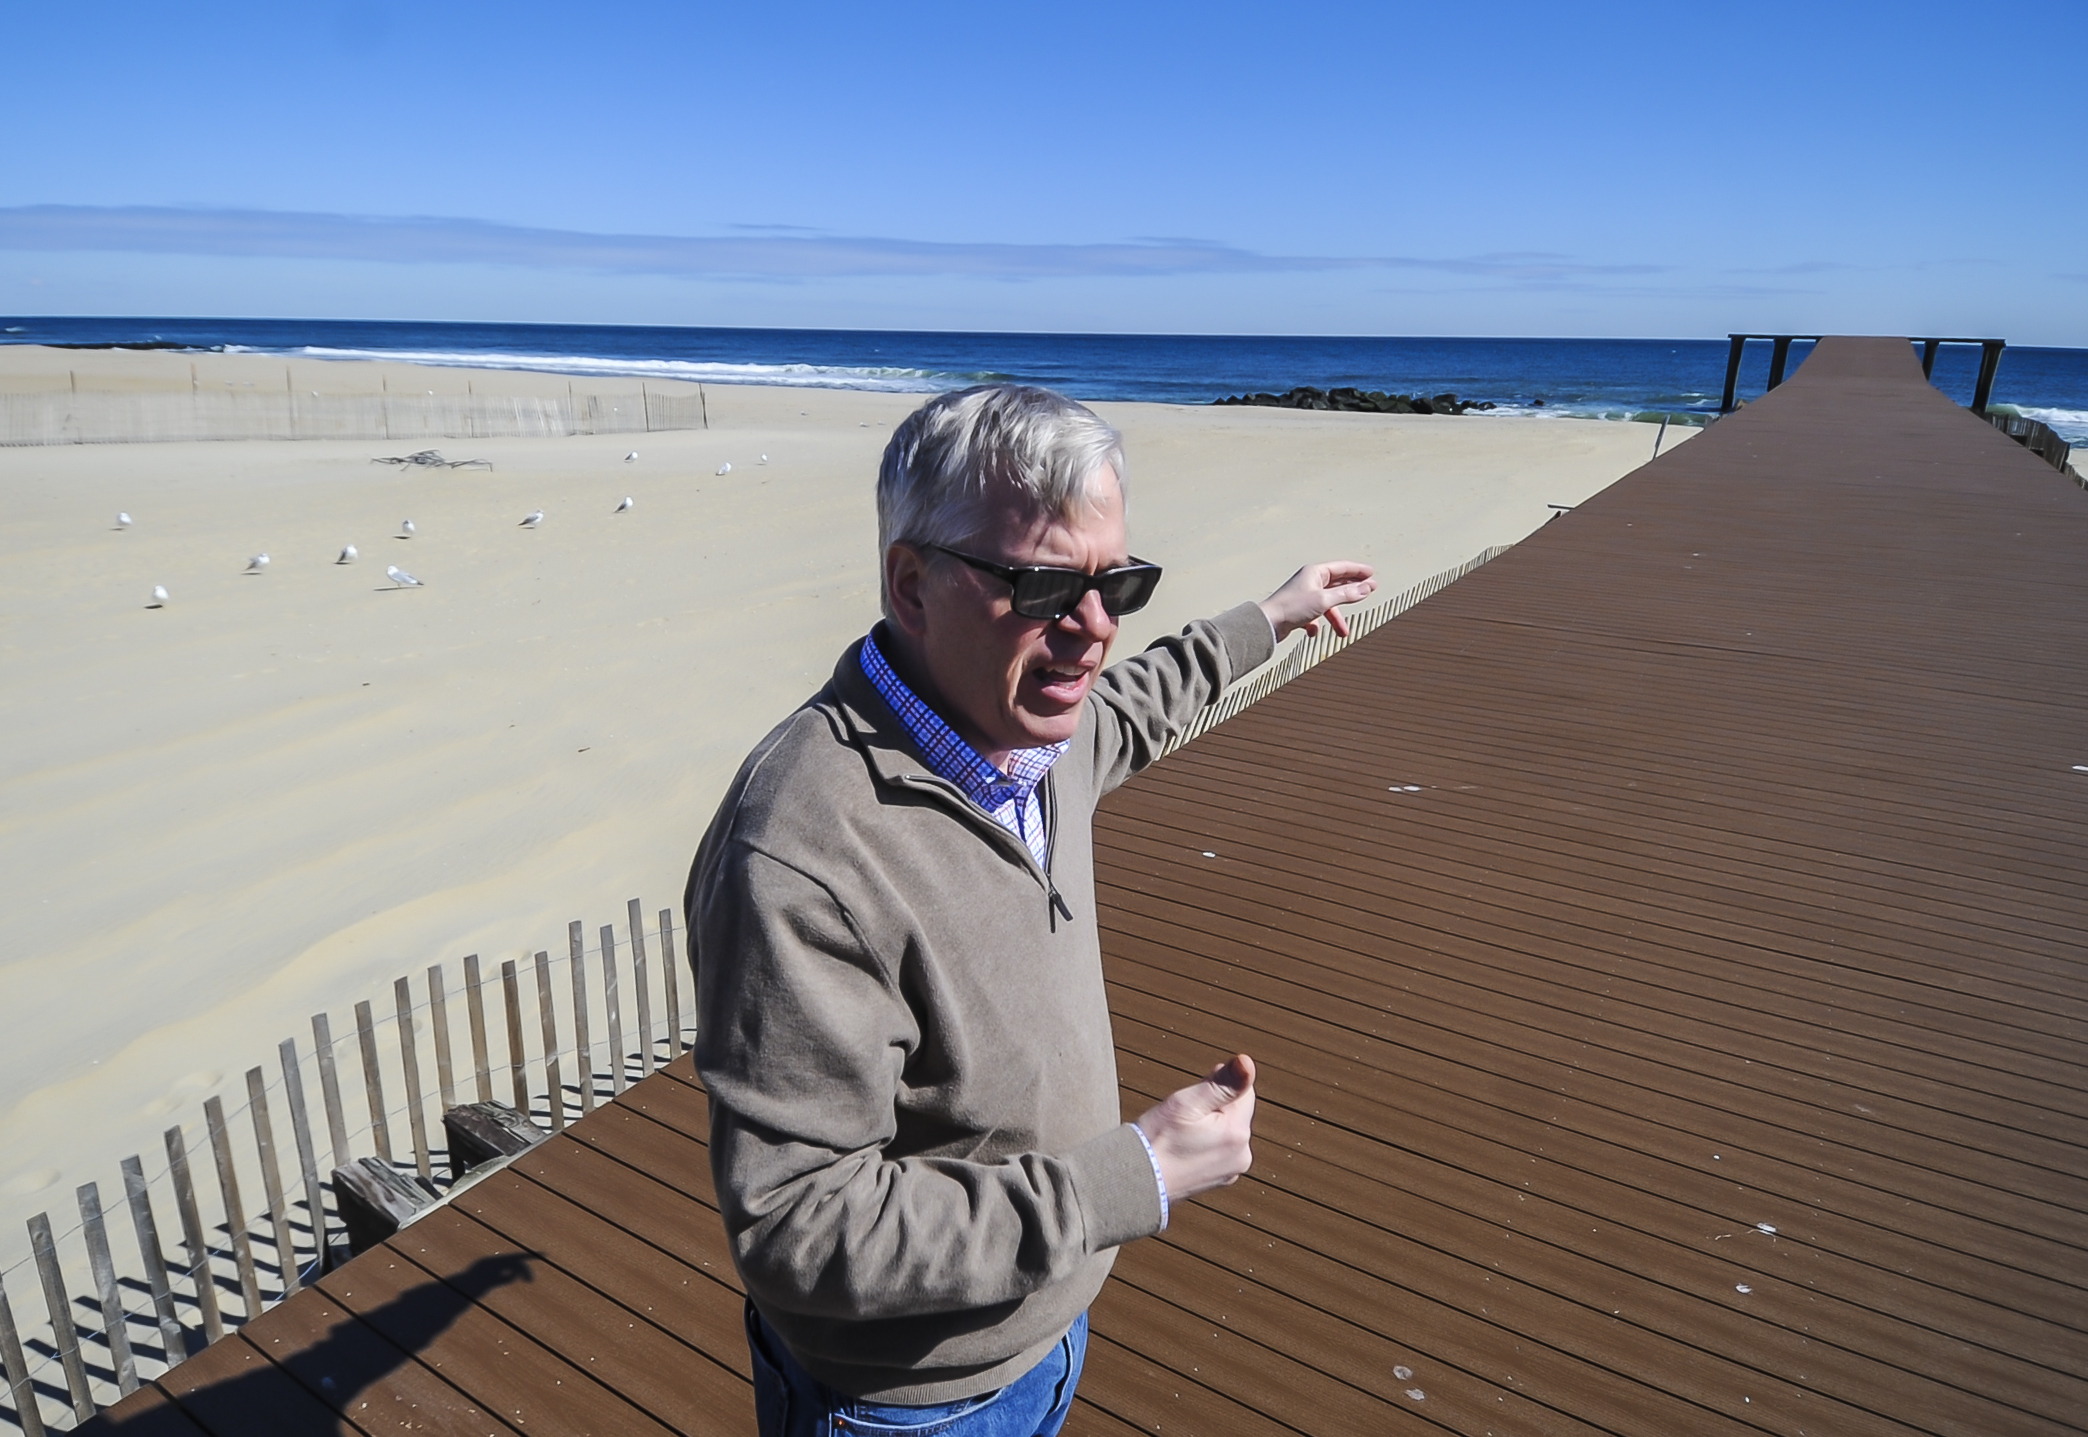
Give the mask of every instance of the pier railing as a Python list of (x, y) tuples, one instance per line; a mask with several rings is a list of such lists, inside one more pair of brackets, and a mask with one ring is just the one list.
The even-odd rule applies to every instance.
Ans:
[[(1775, 390), (1785, 379), (1790, 347), (1794, 341), (1816, 342), (1823, 336), (1783, 334), (1729, 334), (1730, 348), (1720, 414), (1730, 413), (1736, 406), (1738, 377), (1746, 344), (1752, 340), (1769, 340), (1772, 346), (1766, 390)], [(1920, 337), (1911, 342), (1922, 346), (1922, 371), (1925, 378), (1931, 378), (1938, 349), (1943, 345), (1979, 345), (1983, 350), (1971, 408), (1974, 413), (1985, 417), (2005, 340), (1995, 339)]]

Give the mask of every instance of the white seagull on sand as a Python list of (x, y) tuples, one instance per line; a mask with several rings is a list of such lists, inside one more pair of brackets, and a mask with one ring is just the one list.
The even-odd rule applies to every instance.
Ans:
[(639, 456), (638, 451), (633, 450), (625, 456), (624, 462), (629, 463), (635, 462)]
[(413, 521), (409, 518), (401, 521), (401, 538), (412, 538), (416, 531)]
[(387, 567), (387, 576), (399, 587), (419, 587), (423, 585), (421, 581), (394, 565)]
[(336, 562), (338, 564), (350, 564), (359, 558), (358, 549), (352, 544), (348, 544), (342, 548)]
[(270, 556), (264, 552), (250, 558), (245, 572), (252, 574), (259, 574), (265, 571), (270, 562)]
[(634, 508), (634, 499), (629, 496), (625, 496), (621, 501), (614, 512), (620, 513), (628, 511)]
[(543, 522), (544, 513), (541, 509), (532, 512), (519, 523), (518, 527), (536, 528)]
[(716, 474), (722, 476), (730, 473), (732, 469), (732, 465), (728, 462), (723, 464), (716, 470)]
[(131, 526), (133, 521), (127, 512), (119, 512), (116, 518), (115, 527), (120, 530), (126, 529)]
[(162, 607), (167, 603), (169, 598), (168, 592), (163, 585), (155, 585), (152, 591), (153, 602), (148, 607)]

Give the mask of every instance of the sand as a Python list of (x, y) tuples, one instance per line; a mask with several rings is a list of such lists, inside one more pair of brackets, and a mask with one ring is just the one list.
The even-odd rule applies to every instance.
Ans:
[[(0, 872), (10, 939), (0, 957), (0, 1263), (19, 1256), (22, 1219), (45, 1207), (70, 1227), (73, 1184), (116, 1181), (116, 1165), (220, 1091), (236, 1107), (241, 1076), (317, 1013), (387, 996), (392, 978), (476, 951), (492, 961), (562, 947), (567, 920), (620, 921), (626, 898), (677, 907), (688, 860), (722, 790), (747, 748), (829, 673), (836, 653), (876, 617), (872, 474), (886, 436), (919, 396), (709, 386), (710, 431), (442, 444), (495, 470), (399, 471), (370, 463), (384, 443), (273, 441), (0, 449), (0, 773)], [(1375, 563), (1388, 592), (1514, 540), (1646, 460), (1650, 427), (1563, 420), (1357, 416), (1227, 408), (1108, 405), (1128, 439), (1133, 548), (1169, 570), (1151, 609), (1125, 624), (1120, 654), (1191, 618), (1267, 592), (1306, 559), (1350, 556)], [(0, 387), (187, 387), (191, 356), (0, 350)], [(299, 385), (546, 394), (566, 384), (552, 377), (298, 361)], [(281, 381), (280, 359), (204, 355), (198, 383)], [(423, 589), (392, 588), (388, 563), (421, 577)], [(263, 550), (272, 562), (260, 577), (241, 572)]]

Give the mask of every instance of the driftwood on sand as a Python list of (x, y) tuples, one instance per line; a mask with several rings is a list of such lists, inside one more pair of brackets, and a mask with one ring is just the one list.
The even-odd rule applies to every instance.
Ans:
[(399, 467), (403, 466), (455, 468), (473, 467), (491, 470), (495, 467), (490, 461), (475, 459), (456, 461), (447, 460), (436, 450), (430, 449), (403, 456), (375, 457), (371, 462)]

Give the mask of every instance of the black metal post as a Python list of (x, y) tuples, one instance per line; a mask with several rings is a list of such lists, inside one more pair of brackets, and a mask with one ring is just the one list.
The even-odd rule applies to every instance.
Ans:
[(1735, 334), (1729, 336), (1730, 343), (1729, 356), (1720, 414), (1730, 413), (1735, 406), (1737, 380), (1746, 336)]
[(2002, 351), (2006, 342), (1999, 340), (1987, 340), (1982, 342), (1982, 358), (1971, 410), (1981, 416), (1985, 416)]
[(1934, 363), (1938, 352), (1940, 341), (1935, 339), (1923, 339), (1922, 371), (1925, 379), (1932, 379)]
[(1767, 390), (1773, 390), (1783, 382), (1790, 347), (1792, 340), (1792, 336), (1776, 336), (1773, 341), (1771, 364), (1767, 386)]

